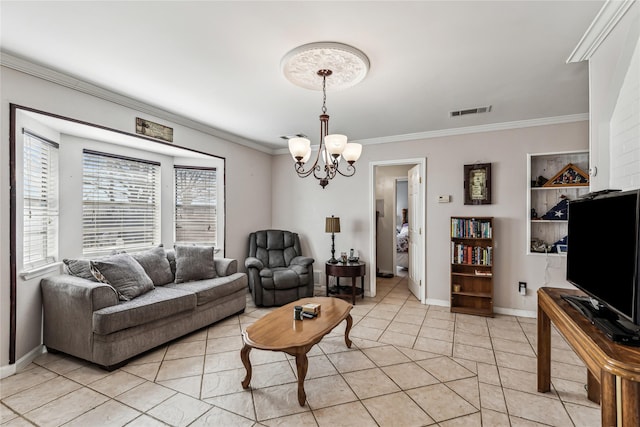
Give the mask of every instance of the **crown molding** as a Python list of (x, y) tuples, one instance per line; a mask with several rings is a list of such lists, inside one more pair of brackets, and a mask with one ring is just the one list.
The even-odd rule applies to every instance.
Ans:
[[(350, 141), (359, 143), (363, 145), (371, 145), (398, 142), (402, 142), (452, 136), (516, 129), (531, 127), (561, 124), (583, 121), (589, 121), (589, 113), (578, 114), (553, 117), (516, 121), (490, 124), (447, 129), (399, 135)], [(276, 149), (273, 154), (289, 154), (288, 149)], [(311, 150), (317, 150), (319, 145), (314, 145)]]
[(589, 59), (628, 10), (637, 0), (608, 0), (602, 7), (593, 21), (575, 48), (566, 61), (568, 63), (580, 62)]
[(165, 110), (103, 88), (72, 76), (54, 70), (10, 54), (0, 50), (0, 65), (74, 90), (144, 113), (187, 127), (218, 138), (262, 152), (273, 155), (274, 150), (247, 139), (220, 130), (180, 115), (169, 112)]

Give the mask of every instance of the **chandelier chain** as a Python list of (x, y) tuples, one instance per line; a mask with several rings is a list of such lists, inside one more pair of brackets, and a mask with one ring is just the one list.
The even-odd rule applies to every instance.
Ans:
[(323, 103), (322, 110), (323, 114), (326, 114), (327, 110), (326, 105), (326, 75), (323, 75), (323, 83), (322, 87), (323, 93)]

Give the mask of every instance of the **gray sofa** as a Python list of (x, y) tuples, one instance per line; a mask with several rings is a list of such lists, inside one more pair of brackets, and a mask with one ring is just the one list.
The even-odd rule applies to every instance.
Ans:
[[(212, 258), (215, 271), (206, 273), (205, 277), (216, 277), (187, 281), (194, 276), (187, 270), (203, 263), (189, 256), (188, 252), (181, 258), (183, 262), (176, 262), (175, 251), (160, 249), (169, 265), (165, 271), (164, 284), (154, 283), (148, 291), (133, 297), (124, 296), (127, 290), (96, 281), (95, 276), (87, 273), (87, 268), (100, 268), (100, 272), (107, 273), (109, 264), (83, 260), (64, 260), (69, 273), (46, 278), (41, 281), (44, 319), (44, 343), (49, 351), (66, 353), (97, 364), (109, 370), (122, 366), (132, 357), (179, 337), (237, 313), (243, 312), (246, 306), (247, 274), (237, 272), (237, 260), (225, 258)], [(162, 270), (146, 259), (144, 255), (134, 257), (149, 273), (143, 281), (150, 277), (157, 281)], [(111, 273), (111, 282), (119, 280)], [(116, 264), (123, 260), (112, 257)]]

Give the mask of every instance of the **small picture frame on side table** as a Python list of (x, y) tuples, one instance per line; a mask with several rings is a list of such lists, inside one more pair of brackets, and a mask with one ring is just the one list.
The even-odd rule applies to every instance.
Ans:
[(491, 163), (464, 165), (464, 191), (465, 195), (464, 200), (464, 205), (476, 205), (491, 204)]

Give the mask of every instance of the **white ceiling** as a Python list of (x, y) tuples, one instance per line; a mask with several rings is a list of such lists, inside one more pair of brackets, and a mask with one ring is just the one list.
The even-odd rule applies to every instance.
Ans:
[[(280, 60), (291, 49), (310, 42), (333, 41), (349, 44), (365, 52), (372, 66), (366, 79), (355, 87), (326, 94), (331, 133), (343, 133), (360, 142), (400, 139), (408, 134), (422, 134), (456, 128), (577, 115), (588, 113), (588, 72), (587, 63), (565, 63), (605, 1), (357, 1), (353, 2), (267, 1), (240, 1), (42, 2), (0, 1), (1, 50), (13, 55), (273, 149), (287, 147), (280, 135), (303, 133), (318, 143), (322, 93), (296, 87), (286, 80), (280, 70)], [(449, 111), (491, 105), (491, 113), (450, 119)]]

